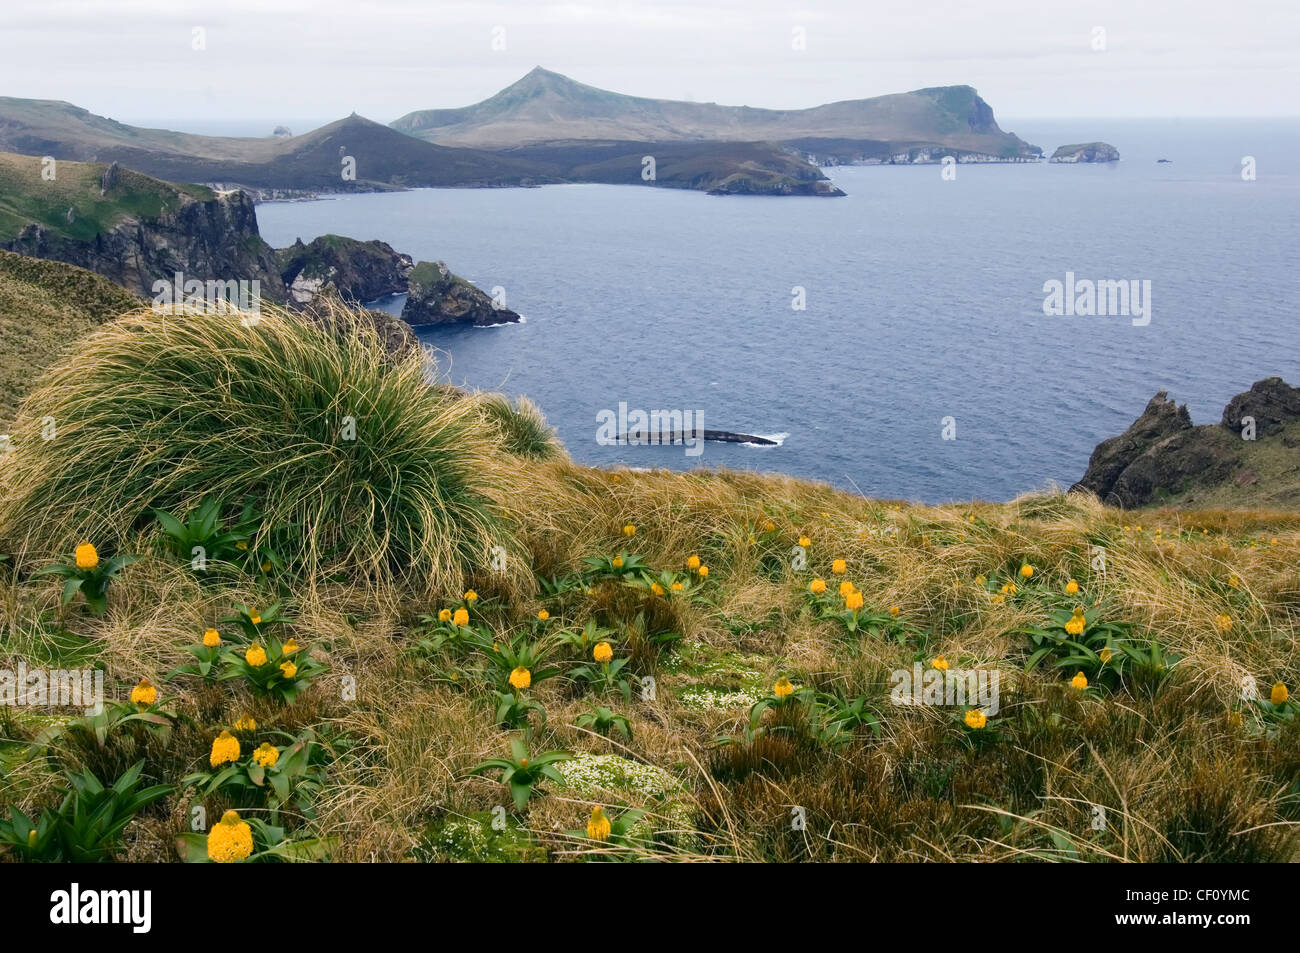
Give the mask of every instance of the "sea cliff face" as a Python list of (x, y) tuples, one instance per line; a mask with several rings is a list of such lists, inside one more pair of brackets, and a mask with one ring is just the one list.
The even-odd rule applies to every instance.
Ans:
[(498, 307), (492, 298), (469, 282), (451, 273), (443, 262), (420, 262), (409, 274), (409, 296), (401, 314), (402, 319), (413, 327), (454, 324), (469, 324), (477, 326), (486, 326), (520, 321), (520, 315), (508, 308)]
[(410, 256), (399, 253), (383, 241), (361, 241), (337, 235), (324, 235), (305, 245), (300, 238), (293, 246), (276, 251), (281, 277), (294, 303), (305, 304), (327, 288), (335, 289), (344, 299), (362, 303), (405, 292), (414, 262)]
[(246, 193), (235, 191), (204, 200), (182, 196), (176, 208), (166, 210), (156, 217), (134, 217), (117, 223), (87, 242), (62, 235), (42, 224), (30, 224), (0, 247), (24, 255), (69, 263), (98, 273), (135, 292), (152, 298), (155, 281), (172, 283), (179, 272), (187, 279), (228, 281), (259, 280), (262, 296), (278, 301), (286, 295), (272, 249), (259, 237), (253, 201)]

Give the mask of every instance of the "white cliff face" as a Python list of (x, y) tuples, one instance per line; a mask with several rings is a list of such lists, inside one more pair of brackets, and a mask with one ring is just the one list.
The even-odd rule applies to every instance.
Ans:
[(328, 280), (324, 278), (308, 278), (300, 274), (293, 282), (289, 289), (293, 301), (300, 304), (306, 304), (313, 300)]

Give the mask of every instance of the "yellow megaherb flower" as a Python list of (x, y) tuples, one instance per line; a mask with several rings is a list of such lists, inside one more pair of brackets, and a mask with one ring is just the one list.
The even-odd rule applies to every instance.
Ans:
[[(537, 616), (538, 619), (543, 622), (549, 620), (550, 616), (548, 611), (544, 609), (538, 611)], [(662, 592), (662, 587), (660, 587), (660, 591)]]
[(142, 677), (138, 684), (132, 690), (130, 694), (130, 701), (135, 704), (142, 706), (148, 706), (154, 704), (157, 698), (157, 690), (147, 677)]
[(826, 590), (827, 587), (824, 579), (817, 577), (809, 585), (809, 589), (813, 594), (818, 595), (823, 594)]
[(444, 608), (439, 611), (438, 618), (440, 622), (449, 622), (452, 618), (452, 610), (448, 608)]
[(1270, 696), (1270, 700), (1273, 705), (1282, 705), (1287, 702), (1289, 695), (1287, 686), (1283, 682), (1279, 681), (1272, 686)]
[(651, 590), (653, 594), (661, 596), (665, 593), (664, 587), (660, 583), (656, 582), (651, 584)]
[(234, 725), (235, 732), (251, 732), (257, 730), (257, 721), (250, 715), (245, 714), (238, 719)]
[(765, 532), (770, 532), (775, 531), (776, 527), (775, 523), (769, 519), (765, 520), (762, 527)]
[(940, 655), (933, 659), (931, 663), (932, 668), (939, 671), (947, 671), (949, 668), (949, 664), (944, 656)]
[(781, 676), (775, 683), (773, 687), (773, 693), (779, 698), (785, 698), (793, 693), (794, 687), (787, 677)]
[(596, 644), (593, 648), (593, 659), (602, 664), (611, 661), (613, 656), (612, 647), (608, 641), (603, 641)]
[(1104, 647), (1099, 654), (1100, 661), (1104, 664), (1109, 663), (1113, 657), (1113, 651), (1108, 647)]
[(99, 564), (99, 557), (96, 548), (89, 542), (84, 540), (76, 546), (74, 553), (75, 563), (78, 569), (87, 570), (93, 570)]
[(1216, 628), (1225, 633), (1229, 631), (1233, 628), (1233, 620), (1228, 614), (1220, 614), (1214, 619)]
[(285, 661), (280, 664), (279, 668), (282, 673), (284, 678), (291, 679), (296, 676), (298, 669), (296, 665), (291, 661)]
[(618, 557), (614, 557), (611, 563), (614, 568), (621, 568), (624, 564), (624, 559), (620, 556), (616, 556)]
[(254, 609), (249, 609), (249, 618), (251, 623), (255, 625), (261, 625), (262, 619), (258, 611)]
[(805, 536), (801, 536), (798, 540), (798, 545), (805, 548), (809, 547), (811, 545), (811, 541), (809, 537)]
[(832, 571), (834, 574), (841, 575), (846, 572), (846, 560), (839, 558), (833, 561), (832, 566)]
[(267, 663), (267, 656), (265, 651), (259, 644), (255, 643), (246, 650), (245, 659), (248, 665), (255, 667), (259, 667)]
[(240, 756), (240, 744), (237, 738), (228, 731), (224, 729), (213, 741), (210, 756), (210, 763), (213, 768), (225, 763), (238, 761)]
[(218, 647), (221, 643), (220, 635), (217, 630), (213, 628), (209, 628), (204, 633), (202, 640), (203, 645), (210, 648)]
[(1067, 634), (1074, 636), (1080, 635), (1084, 632), (1086, 625), (1086, 620), (1082, 613), (1076, 611), (1066, 623), (1064, 628)]
[(840, 583), (839, 590), (841, 597), (846, 597), (852, 592), (856, 591), (856, 588), (850, 580), (845, 580)]
[(262, 767), (269, 768), (274, 766), (277, 762), (279, 758), (279, 752), (277, 748), (264, 741), (253, 753), (253, 760)]
[(1240, 581), (1238, 576), (1234, 574), (1229, 576), (1228, 585), (1233, 588), (1240, 588)]
[(698, 570), (701, 564), (700, 556), (693, 554), (687, 558), (686, 564), (687, 568), (692, 571)]
[(528, 688), (531, 684), (531, 675), (530, 670), (522, 666), (517, 666), (511, 673), (509, 677), (509, 684), (516, 689), (521, 691)]
[(1074, 595), (1079, 592), (1079, 586), (1076, 580), (1070, 579), (1067, 583), (1065, 589), (1066, 594)]
[(891, 616), (896, 617), (901, 613), (901, 609), (898, 605), (894, 605), (890, 607), (889, 612)]
[(468, 625), (469, 619), (468, 611), (462, 607), (456, 609), (452, 617), (452, 624), (459, 627)]
[(468, 603), (472, 603), (478, 600), (479, 597), (476, 591), (472, 590), (465, 591), (464, 600)]
[(675, 592), (680, 592), (684, 591), (684, 585), (681, 581), (676, 581), (671, 584), (671, 590)]
[(609, 820), (604, 814), (600, 806), (593, 805), (588, 823), (586, 828), (587, 836), (591, 839), (603, 842), (608, 840), (611, 832), (611, 824)]
[(975, 730), (983, 729), (986, 725), (987, 721), (987, 717), (981, 709), (973, 708), (966, 712), (965, 717), (965, 722), (968, 727)]
[(629, 523), (623, 526), (622, 531), (626, 537), (631, 537), (635, 535), (636, 531), (635, 525)]
[(1087, 688), (1088, 684), (1088, 680), (1082, 671), (1079, 671), (1070, 682), (1071, 686), (1077, 690), (1081, 691)]
[(1033, 566), (1026, 563), (1020, 569), (1020, 575), (1025, 579), (1031, 578), (1034, 574), (1035, 570)]
[(701, 578), (707, 578), (709, 574), (709, 568), (707, 565), (703, 565), (699, 568), (698, 573)]
[(845, 605), (847, 609), (855, 611), (861, 609), (863, 602), (863, 596), (861, 592), (853, 591), (848, 594), (845, 598)]
[(229, 863), (243, 860), (249, 857), (253, 850), (253, 840), (250, 826), (240, 818), (236, 811), (228, 809), (210, 832), (207, 839), (207, 853), (210, 860), (219, 863)]
[(291, 638), (282, 645), (282, 655), (290, 655), (299, 651), (299, 647), (295, 639)]
[(987, 577), (982, 574), (975, 576), (975, 585), (982, 587), (986, 586), (987, 582)]

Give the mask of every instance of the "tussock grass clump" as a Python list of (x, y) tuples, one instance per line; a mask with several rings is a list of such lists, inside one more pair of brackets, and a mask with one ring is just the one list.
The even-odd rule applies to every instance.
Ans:
[(568, 457), (556, 436), (554, 428), (549, 425), (537, 405), (524, 396), (512, 403), (505, 395), (494, 393), (474, 394), (470, 399), (482, 415), (486, 428), (496, 435), (500, 446), (504, 452), (517, 456), (539, 461), (558, 459)]
[(29, 552), (62, 550), (84, 537), (115, 546), (155, 508), (183, 511), (210, 493), (232, 506), (253, 500), (266, 529), (284, 533), (289, 559), (311, 578), (321, 571), (413, 580), (422, 588), (457, 588), (467, 568), (481, 564), (494, 545), (508, 545), (507, 533), (490, 505), (492, 458), (498, 449), (472, 405), (429, 387), (421, 355), (390, 356), (374, 328), (339, 305), (313, 325), (270, 307), (255, 322), (238, 313), (165, 315), (140, 310), (88, 336), (68, 358), (50, 370), (21, 408), (14, 435), (18, 450), (5, 470), (0, 533)]

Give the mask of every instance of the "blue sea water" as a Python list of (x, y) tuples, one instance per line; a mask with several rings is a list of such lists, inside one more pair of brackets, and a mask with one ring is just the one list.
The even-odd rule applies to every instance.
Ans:
[[(1158, 389), (1189, 405), (1194, 422), (1215, 422), (1230, 397), (1271, 374), (1300, 385), (1300, 169), (1300, 121), (1002, 121), (1002, 125), (1050, 152), (1063, 142), (1105, 140), (1120, 149), (1122, 161), (1103, 165), (961, 165), (950, 182), (937, 166), (828, 168), (848, 198), (741, 198), (636, 186), (581, 185), (501, 190), (423, 190), (258, 206), (261, 233), (276, 247), (330, 233), (383, 240), (418, 259), (439, 259), (486, 290), (500, 285), (525, 324), (422, 332), (454, 383), (528, 396), (540, 405), (575, 459), (586, 463), (679, 468), (724, 466), (790, 473), (876, 496), (921, 500), (1002, 499), (1055, 482), (1068, 486), (1082, 475), (1094, 445), (1128, 426)], [(700, 456), (687, 456), (682, 447), (598, 446), (597, 414), (628, 408), (698, 410), (706, 427), (785, 437), (777, 448), (708, 444)], [(1047, 316), (1043, 309), (1045, 281), (1080, 278), (1151, 281), (1151, 321), (1143, 327), (1124, 316)], [(1254, 156), (1258, 178), (1242, 180), (1244, 156)], [(806, 289), (806, 311), (792, 309), (794, 287)], [(945, 417), (955, 422), (955, 439), (943, 439)]]

